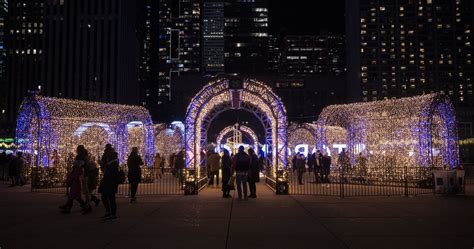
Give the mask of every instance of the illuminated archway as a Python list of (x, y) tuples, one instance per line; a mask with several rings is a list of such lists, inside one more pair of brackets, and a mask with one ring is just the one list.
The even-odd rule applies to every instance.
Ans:
[(356, 155), (361, 152), (373, 159), (368, 161), (378, 165), (376, 158), (393, 159), (391, 166), (398, 166), (402, 168), (408, 166), (429, 168), (434, 167), (445, 167), (456, 168), (459, 163), (456, 122), (453, 108), (448, 98), (439, 94), (428, 94), (419, 96), (398, 99), (339, 105), (334, 105), (324, 108), (318, 120), (318, 149), (328, 144), (328, 128), (332, 126), (342, 127), (346, 132), (345, 143), (350, 157), (353, 163)]
[(261, 122), (265, 131), (265, 142), (271, 153), (272, 175), (267, 177), (276, 177), (277, 169), (283, 170), (287, 164), (286, 117), (286, 111), (282, 102), (274, 92), (266, 85), (253, 79), (237, 80), (231, 80), (222, 78), (209, 83), (193, 98), (187, 109), (185, 124), (185, 135), (186, 167), (190, 174), (197, 176), (198, 179), (205, 177), (200, 171), (202, 149), (207, 143), (207, 131), (213, 119), (226, 110), (235, 109), (241, 109), (246, 110), (254, 114)]
[[(256, 151), (258, 148), (258, 144), (259, 144), (257, 135), (256, 134), (252, 129), (246, 126), (240, 125), (239, 126), (239, 130), (247, 136), (251, 140), (250, 143), (254, 148)], [(220, 152), (220, 144), (221, 146), (223, 140), (227, 135), (233, 131), (234, 126), (226, 126), (218, 135), (216, 141), (217, 147), (218, 145), (218, 149)]]

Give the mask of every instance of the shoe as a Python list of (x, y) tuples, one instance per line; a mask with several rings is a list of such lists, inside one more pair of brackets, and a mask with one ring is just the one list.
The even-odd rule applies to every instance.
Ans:
[(136, 203), (137, 201), (137, 199), (135, 198), (131, 198), (130, 203)]
[(107, 213), (105, 214), (99, 218), (105, 219), (109, 217), (110, 216), (112, 215), (109, 213)]
[(94, 202), (96, 207), (99, 205), (100, 201), (99, 199), (94, 199), (93, 202)]
[(62, 209), (62, 211), (61, 212), (65, 214), (70, 214), (71, 213), (71, 209), (67, 208), (68, 209)]
[(89, 204), (87, 207), (83, 209), (82, 214), (84, 215), (90, 213), (92, 210), (92, 208)]
[(104, 219), (109, 220), (116, 220), (119, 218), (115, 215), (111, 215), (106, 218)]
[(67, 209), (69, 208), (65, 205), (61, 205), (63, 206), (59, 206), (59, 210), (60, 209), (64, 210)]

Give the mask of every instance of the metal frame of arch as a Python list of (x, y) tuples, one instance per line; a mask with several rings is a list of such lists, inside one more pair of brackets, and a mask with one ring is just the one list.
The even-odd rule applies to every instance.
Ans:
[(260, 121), (265, 129), (265, 142), (270, 149), (272, 159), (273, 177), (276, 177), (276, 169), (285, 169), (287, 164), (287, 159), (286, 118), (286, 111), (282, 102), (276, 94), (266, 85), (255, 80), (249, 79), (243, 80), (243, 87), (240, 89), (231, 89), (229, 86), (229, 79), (222, 78), (214, 81), (203, 87), (201, 91), (194, 97), (188, 107), (185, 122), (185, 134), (186, 168), (189, 170), (194, 170), (195, 174), (199, 176), (202, 149), (205, 145), (207, 141), (207, 131), (214, 118), (224, 111), (232, 109), (241, 109), (246, 110), (254, 114)]

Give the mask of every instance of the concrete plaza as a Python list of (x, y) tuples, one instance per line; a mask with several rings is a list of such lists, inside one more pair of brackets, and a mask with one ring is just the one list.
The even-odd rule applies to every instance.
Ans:
[(402, 248), (457, 249), (474, 247), (474, 197), (469, 196), (447, 197), (428, 195), (413, 197), (366, 197), (341, 199), (336, 197), (304, 196), (277, 196), (261, 183), (258, 187), (258, 198), (240, 202), (236, 199), (222, 199), (220, 189), (207, 187), (198, 196), (164, 196), (140, 197), (138, 204), (129, 204), (126, 198), (118, 198), (118, 220), (111, 222), (102, 221), (99, 217), (104, 213), (101, 205), (88, 215), (81, 215), (77, 203), (71, 215), (60, 214), (57, 206), (64, 203), (65, 196), (56, 194), (30, 193), (28, 186), (9, 188), (5, 185), (0, 185), (0, 249), (37, 248), (41, 249), (96, 248), (223, 248), (243, 249), (252, 248), (356, 248), (363, 249)]

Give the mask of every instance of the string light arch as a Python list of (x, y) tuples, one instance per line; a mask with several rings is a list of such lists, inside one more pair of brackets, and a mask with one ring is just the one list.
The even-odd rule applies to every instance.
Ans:
[(353, 163), (357, 153), (361, 153), (369, 158), (369, 163), (371, 158), (375, 161), (378, 157), (393, 158), (395, 162), (401, 166), (430, 167), (447, 167), (454, 168), (459, 165), (458, 141), (456, 123), (454, 110), (448, 98), (439, 94), (429, 94), (414, 97), (359, 103), (329, 106), (323, 109), (318, 120), (318, 139), (317, 144), (319, 149), (328, 145), (328, 127), (336, 126), (345, 128), (347, 151)]
[[(253, 145), (254, 149), (257, 151), (259, 143), (258, 137), (257, 136), (255, 132), (249, 127), (242, 125), (238, 125), (238, 129), (249, 138), (250, 138), (250, 144)], [(216, 140), (216, 143), (220, 151), (220, 146), (223, 142), (224, 138), (233, 132), (234, 126), (228, 126), (219, 132), (219, 133)]]
[(202, 149), (207, 145), (207, 131), (213, 119), (226, 110), (235, 109), (241, 109), (246, 110), (252, 113), (259, 119), (263, 126), (265, 131), (265, 143), (269, 146), (272, 158), (273, 177), (276, 175), (276, 169), (285, 169), (287, 164), (286, 117), (286, 110), (282, 102), (276, 94), (267, 85), (252, 79), (246, 79), (239, 82), (236, 88), (234, 79), (220, 78), (204, 86), (192, 100), (187, 109), (185, 123), (185, 136), (186, 166), (188, 170), (194, 170), (200, 177), (200, 169)]
[[(124, 162), (132, 146), (138, 146), (147, 164), (152, 165), (154, 146), (153, 128), (151, 118), (148, 111), (144, 108), (139, 106), (122, 105), (47, 97), (33, 95), (25, 98), (20, 107), (17, 122), (17, 139), (18, 149), (34, 156), (33, 165), (40, 167), (50, 167), (50, 154), (57, 149), (64, 162), (67, 155), (74, 152), (79, 142), (86, 141), (92, 142), (103, 139), (104, 142), (111, 143), (118, 152), (120, 161)], [(104, 137), (93, 137), (80, 139), (92, 129), (97, 129)], [(134, 137), (133, 129), (141, 129), (139, 137)], [(88, 144), (84, 144), (87, 148)]]

